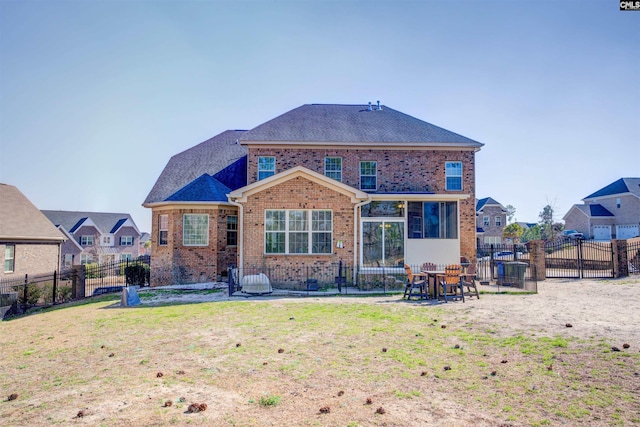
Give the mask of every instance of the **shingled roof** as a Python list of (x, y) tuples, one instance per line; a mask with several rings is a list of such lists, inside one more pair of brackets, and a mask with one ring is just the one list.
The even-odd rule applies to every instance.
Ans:
[(36, 206), (32, 203), (14, 186), (0, 183), (0, 231), (0, 240), (5, 241), (46, 241), (61, 242), (67, 240), (65, 236), (48, 220)]
[(310, 104), (306, 104), (281, 115), (244, 133), (240, 138), (241, 143), (259, 143), (278, 142), (302, 145), (306, 144), (347, 143), (351, 145), (392, 144), (400, 145), (455, 146), (465, 146), (480, 148), (483, 144), (395, 110), (384, 105), (379, 107), (375, 104), (370, 110), (368, 105)]
[(476, 206), (476, 210), (477, 212), (481, 211), (484, 207), (486, 205), (497, 205), (502, 207), (502, 206), (499, 202), (494, 199), (490, 197), (486, 197), (488, 198), (479, 199), (477, 202)]
[(196, 179), (204, 174), (210, 175), (232, 190), (246, 185), (246, 161), (247, 149), (238, 143), (238, 138), (246, 131), (236, 130), (228, 130), (187, 150), (173, 156), (168, 163), (142, 205), (163, 202)]
[(72, 233), (88, 220), (92, 221), (102, 233), (114, 233), (128, 220), (137, 228), (130, 214), (124, 213), (87, 212), (48, 210), (41, 210), (44, 215), (53, 225), (62, 227)]
[(630, 193), (640, 197), (640, 178), (622, 178), (585, 197), (583, 200), (595, 198), (600, 197), (611, 196), (621, 194)]

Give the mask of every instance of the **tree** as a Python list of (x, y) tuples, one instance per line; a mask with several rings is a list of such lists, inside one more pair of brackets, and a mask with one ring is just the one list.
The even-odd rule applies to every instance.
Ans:
[(508, 225), (503, 229), (502, 236), (506, 238), (511, 239), (513, 243), (519, 243), (520, 238), (524, 231), (520, 225), (516, 223), (512, 223)]
[(542, 233), (541, 237), (544, 239), (550, 239), (554, 238), (557, 234), (561, 232), (564, 227), (563, 224), (554, 222), (554, 208), (549, 204), (547, 204), (539, 215), (540, 219), (540, 224)]
[(523, 234), (521, 237), (521, 242), (524, 243), (528, 242), (532, 240), (540, 240), (542, 237), (542, 230), (541, 225), (537, 224), (524, 230)]
[(513, 219), (516, 212), (516, 208), (510, 204), (505, 207), (505, 208), (507, 216), (507, 222), (510, 223), (511, 223)]

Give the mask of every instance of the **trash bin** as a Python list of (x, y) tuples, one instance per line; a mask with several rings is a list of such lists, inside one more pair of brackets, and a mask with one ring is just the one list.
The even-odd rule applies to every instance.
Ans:
[(307, 279), (306, 286), (307, 284), (307, 291), (317, 291), (319, 290), (318, 281), (317, 279)]
[(524, 289), (524, 279), (527, 266), (527, 263), (514, 261), (516, 262), (507, 262), (504, 267), (505, 285), (510, 285), (519, 288)]
[(497, 271), (497, 284), (498, 286), (503, 285), (503, 284), (505, 280), (505, 266), (503, 262), (498, 261), (497, 263), (496, 261)]

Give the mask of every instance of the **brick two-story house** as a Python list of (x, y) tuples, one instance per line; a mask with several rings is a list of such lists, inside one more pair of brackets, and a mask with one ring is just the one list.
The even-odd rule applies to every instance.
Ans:
[(47, 219), (15, 186), (0, 183), (0, 253), (3, 257), (3, 268), (0, 272), (0, 279), (9, 279), (24, 278), (26, 274), (32, 275), (46, 273), (51, 273), (58, 270), (61, 254), (61, 247), (66, 239)]
[(479, 199), (476, 204), (476, 224), (478, 231), (478, 244), (499, 244), (503, 243), (503, 239), (502, 235), (507, 219), (507, 213), (505, 207), (490, 196), (486, 198)]
[(475, 154), (483, 144), (384, 106), (358, 105), (311, 104), (299, 107), (247, 131), (228, 131), (172, 157), (142, 205), (152, 209), (152, 286), (170, 282), (194, 282), (215, 280), (230, 263), (245, 267), (293, 266), (298, 267), (327, 265), (340, 260), (359, 269), (401, 269), (404, 263), (416, 265), (429, 261), (441, 264), (458, 262), (461, 255), (475, 258)]
[(127, 259), (136, 259), (139, 255), (139, 241), (141, 234), (130, 214), (122, 213), (86, 212), (42, 210), (43, 214), (69, 239), (62, 245), (61, 268), (68, 268), (75, 264), (100, 263), (123, 261)]
[(566, 229), (574, 229), (582, 233), (587, 238), (592, 238), (597, 240), (624, 239), (640, 236), (640, 178), (622, 178), (583, 198), (583, 205), (577, 204), (572, 206), (564, 217)]

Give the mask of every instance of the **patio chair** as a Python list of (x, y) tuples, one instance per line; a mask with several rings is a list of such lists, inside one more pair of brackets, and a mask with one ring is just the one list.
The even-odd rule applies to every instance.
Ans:
[(440, 287), (440, 295), (445, 301), (446, 304), (449, 299), (456, 300), (462, 300), (464, 303), (464, 293), (461, 274), (462, 274), (462, 269), (461, 265), (452, 264), (445, 267), (445, 274), (441, 276)]
[(477, 286), (476, 267), (476, 263), (471, 263), (467, 269), (467, 272), (462, 275), (463, 281), (463, 286), (466, 287), (466, 295), (470, 297), (474, 295), (479, 299), (479, 292)]
[[(414, 274), (413, 273), (409, 265), (405, 264), (404, 265), (405, 270), (408, 277), (404, 292), (403, 299), (406, 298), (410, 300), (412, 296), (416, 296), (420, 298), (418, 299), (426, 298), (425, 285), (426, 287), (426, 280)], [(417, 294), (413, 292), (417, 290)]]

